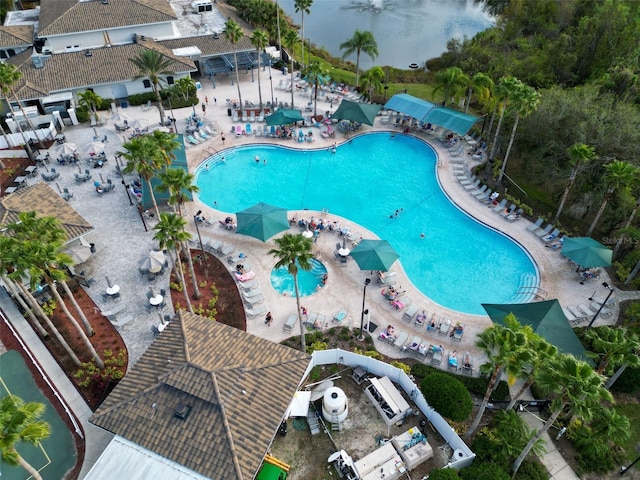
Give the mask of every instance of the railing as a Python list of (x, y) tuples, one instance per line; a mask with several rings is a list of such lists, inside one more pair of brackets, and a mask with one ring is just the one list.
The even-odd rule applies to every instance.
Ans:
[(517, 294), (522, 294), (533, 293), (533, 295), (542, 299), (546, 299), (547, 295), (548, 297), (548, 292), (538, 287), (534, 286), (522, 286), (524, 287), (519, 287), (518, 291), (517, 289)]

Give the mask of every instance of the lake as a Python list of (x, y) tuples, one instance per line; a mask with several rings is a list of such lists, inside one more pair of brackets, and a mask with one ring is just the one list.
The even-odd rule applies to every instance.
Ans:
[[(485, 12), (482, 7), (471, 0), (315, 0), (310, 9), (311, 13), (304, 16), (304, 36), (314, 44), (325, 49), (334, 56), (341, 57), (343, 52), (339, 49), (339, 45), (351, 38), (356, 29), (372, 32), (378, 45), (379, 57), (374, 61), (366, 54), (361, 54), (360, 69), (367, 69), (374, 65), (389, 66), (405, 69), (412, 63), (423, 65), (426, 60), (439, 56), (445, 51), (448, 40), (455, 38), (473, 37), (477, 33), (493, 25), (493, 18)], [(300, 12), (295, 13), (294, 0), (277, 0), (280, 6), (299, 26), (301, 19)], [(355, 63), (355, 54), (347, 58)]]

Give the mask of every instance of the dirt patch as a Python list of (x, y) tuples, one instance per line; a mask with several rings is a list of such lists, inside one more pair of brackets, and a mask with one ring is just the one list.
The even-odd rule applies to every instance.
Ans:
[(12, 186), (16, 177), (22, 175), (25, 168), (34, 164), (27, 158), (2, 158), (1, 161), (5, 168), (0, 168), (0, 187), (3, 195), (6, 189), (6, 188)]

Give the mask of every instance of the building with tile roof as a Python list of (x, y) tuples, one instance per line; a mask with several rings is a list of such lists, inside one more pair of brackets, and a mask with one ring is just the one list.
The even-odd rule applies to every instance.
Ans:
[(5, 59), (31, 48), (34, 40), (34, 27), (31, 25), (17, 25), (13, 26), (0, 26), (0, 58)]
[[(129, 441), (137, 447), (124, 450), (141, 462), (136, 468), (146, 472), (161, 471), (160, 463), (172, 471), (173, 478), (214, 478), (218, 480), (247, 480), (255, 478), (296, 390), (301, 383), (311, 357), (301, 352), (194, 314), (180, 311), (122, 380), (92, 417), (90, 422), (116, 435), (118, 458), (100, 458), (86, 478), (90, 480), (104, 479), (105, 471), (113, 478), (132, 478), (124, 465), (131, 465), (131, 459), (126, 459), (122, 447)], [(178, 475), (175, 463), (195, 473), (190, 476)], [(153, 476), (157, 480), (169, 477)]]
[(0, 197), (0, 227), (18, 221), (19, 214), (25, 212), (35, 212), (38, 217), (50, 216), (56, 218), (61, 222), (61, 226), (66, 233), (67, 243), (83, 236), (93, 231), (93, 226), (88, 222), (70, 205), (46, 183), (43, 182), (21, 189), (11, 194)]

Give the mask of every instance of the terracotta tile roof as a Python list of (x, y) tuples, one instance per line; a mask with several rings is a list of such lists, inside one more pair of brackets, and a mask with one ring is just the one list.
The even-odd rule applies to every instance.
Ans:
[[(203, 35), (162, 40), (157, 42), (171, 49), (182, 48), (193, 46), (197, 46), (202, 52), (202, 57), (215, 56), (233, 53), (233, 45), (220, 34), (216, 40), (210, 33), (209, 35)], [(235, 46), (236, 52), (247, 51), (254, 51), (255, 49), (247, 37), (243, 37)]]
[(30, 25), (16, 25), (14, 26), (0, 26), (0, 47), (32, 46), (34, 38), (34, 27)]
[(78, 32), (99, 31), (122, 27), (174, 21), (177, 17), (168, 0), (108, 0), (107, 4), (99, 0), (88, 1), (68, 0), (40, 0), (39, 37), (46, 37), (50, 35), (61, 35)]
[[(254, 478), (310, 360), (306, 354), (190, 313), (180, 312), (127, 374), (89, 421), (94, 424), (195, 471), (218, 480), (245, 480)], [(180, 402), (192, 408), (185, 421), (174, 416), (174, 411)]]
[(158, 51), (171, 59), (169, 69), (177, 74), (197, 70), (195, 64), (187, 58), (174, 55), (170, 49), (152, 40), (146, 40), (142, 42), (90, 50), (92, 56), (86, 56), (85, 51), (51, 55), (45, 62), (43, 68), (34, 68), (31, 59), (31, 49), (6, 60), (18, 68), (22, 74), (22, 79), (14, 86), (17, 97), (23, 100), (38, 98), (56, 92), (102, 84), (115, 83), (123, 81), (129, 81), (138, 75), (138, 68), (128, 59), (137, 57), (139, 52), (144, 49), (153, 49)]
[(56, 218), (60, 221), (69, 241), (91, 232), (95, 229), (74, 209), (65, 201), (47, 184), (42, 182), (29, 187), (25, 188), (0, 198), (0, 225), (5, 225), (17, 221), (19, 213), (35, 211), (38, 217), (51, 216)]

